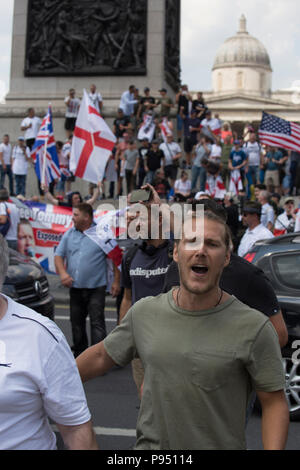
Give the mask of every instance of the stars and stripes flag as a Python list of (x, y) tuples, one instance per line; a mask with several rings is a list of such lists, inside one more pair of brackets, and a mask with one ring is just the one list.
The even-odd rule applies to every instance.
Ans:
[(47, 186), (55, 179), (60, 179), (61, 175), (53, 130), (52, 111), (51, 106), (49, 106), (48, 111), (43, 120), (34, 144), (31, 152), (31, 156), (35, 163), (35, 170), (39, 181)]
[(283, 148), (300, 152), (300, 125), (285, 120), (276, 116), (263, 112), (262, 120), (260, 125), (259, 132), (259, 138), (261, 143), (269, 146)]
[(96, 108), (91, 105), (87, 92), (84, 89), (82, 100), (73, 135), (70, 162), (70, 170), (75, 176), (96, 184), (103, 180), (104, 175), (107, 162), (116, 143), (116, 138)]

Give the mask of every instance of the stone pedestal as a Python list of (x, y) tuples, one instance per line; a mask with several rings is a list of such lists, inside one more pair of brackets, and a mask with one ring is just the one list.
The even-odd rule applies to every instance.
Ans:
[[(115, 74), (107, 75), (108, 71), (96, 72), (95, 66), (91, 67), (91, 72), (83, 75), (79, 65), (74, 73), (66, 68), (55, 75), (55, 68), (51, 67), (38, 71), (38, 61), (30, 68), (30, 57), (36, 59), (34, 55), (41, 41), (41, 35), (38, 28), (35, 34), (28, 35), (28, 30), (31, 26), (29, 15), (38, 15), (35, 10), (37, 5), (36, 0), (15, 0), (14, 14), (10, 89), (6, 99), (6, 103), (0, 106), (0, 117), (1, 129), (10, 134), (13, 141), (20, 134), (20, 122), (29, 106), (34, 107), (38, 115), (43, 116), (49, 103), (52, 104), (55, 128), (57, 138), (64, 138), (63, 124), (65, 110), (64, 99), (70, 88), (76, 88), (77, 96), (81, 97), (83, 88), (89, 89), (91, 83), (95, 83), (104, 100), (104, 116), (110, 121), (115, 116), (119, 103), (121, 94), (133, 83), (139, 89), (142, 96), (145, 85), (149, 87), (153, 96), (159, 96), (158, 90), (163, 87), (168, 89), (168, 94), (174, 96), (179, 77), (172, 76), (172, 68), (166, 58), (172, 42), (172, 23), (173, 25), (173, 37), (177, 38), (178, 57), (173, 57), (173, 63), (179, 62), (179, 36), (180, 0), (143, 0), (146, 29), (145, 34), (145, 62), (134, 75), (134, 67), (127, 69), (124, 64)], [(43, 0), (44, 8), (49, 17), (56, 15), (50, 26), (54, 32), (59, 38), (59, 25), (61, 25), (61, 32), (64, 36), (63, 22), (66, 21), (67, 4), (78, 6), (78, 15), (82, 9), (82, 19), (86, 11), (93, 10), (99, 6), (100, 10), (96, 12), (98, 16), (106, 14), (107, 19), (111, 16), (113, 22), (113, 7), (119, 5), (120, 11), (127, 9), (134, 15), (129, 31), (128, 36), (134, 31), (136, 40), (135, 46), (131, 46), (135, 41), (130, 42), (130, 46), (138, 50), (144, 32), (137, 30), (138, 26), (137, 18), (143, 2), (135, 0), (127, 1), (74, 0), (70, 1)], [(43, 29), (44, 36), (49, 35), (49, 44), (53, 46), (48, 52), (47, 60), (41, 57), (41, 64), (47, 61), (50, 56), (57, 54), (57, 46), (49, 30)], [(177, 15), (177, 22), (168, 22), (167, 9), (172, 16)], [(114, 41), (114, 34), (110, 33), (102, 40)], [(124, 39), (118, 39), (117, 46), (126, 43), (126, 34)], [(75, 33), (69, 38), (74, 37), (72, 44), (78, 40)], [(65, 44), (66, 51), (68, 55), (68, 43)], [(31, 46), (31, 56), (28, 56), (28, 51)], [(102, 26), (110, 23), (98, 23)], [(126, 69), (124, 76), (121, 69)], [(75, 20), (80, 24), (80, 18)], [(62, 4), (66, 5), (62, 11)]]

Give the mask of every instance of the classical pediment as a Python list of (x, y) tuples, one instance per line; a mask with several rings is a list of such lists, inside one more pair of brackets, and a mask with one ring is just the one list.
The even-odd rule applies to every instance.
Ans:
[(260, 97), (251, 95), (242, 94), (238, 94), (218, 95), (211, 94), (206, 97), (206, 102), (209, 107), (218, 108), (219, 110), (224, 109), (246, 109), (253, 110), (257, 109), (274, 110), (284, 110), (288, 109), (295, 110), (300, 109), (299, 105), (295, 105), (290, 102), (276, 99)]

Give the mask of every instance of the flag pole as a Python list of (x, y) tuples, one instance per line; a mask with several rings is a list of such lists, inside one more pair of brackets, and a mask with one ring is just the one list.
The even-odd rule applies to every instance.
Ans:
[[(47, 150), (49, 134), (49, 127), (47, 124), (47, 136), (45, 142), (44, 149), (43, 164), (42, 171), (42, 175), (41, 184), (44, 185), (46, 184), (46, 168)], [(51, 109), (51, 103), (49, 103), (48, 108), (48, 112), (50, 107)]]

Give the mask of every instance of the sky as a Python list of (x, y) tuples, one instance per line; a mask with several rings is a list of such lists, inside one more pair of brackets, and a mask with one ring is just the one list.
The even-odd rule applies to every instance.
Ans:
[[(211, 71), (216, 53), (225, 40), (237, 32), (240, 18), (243, 13), (247, 17), (247, 31), (262, 42), (269, 53), (273, 70), (273, 90), (291, 88), (296, 82), (300, 83), (300, 46), (300, 30), (298, 26), (300, 14), (300, 0), (181, 0), (182, 8), (181, 23), (181, 54), (182, 82), (187, 83), (192, 91), (211, 90)], [(8, 92), (9, 85), (12, 33), (13, 7), (14, 0), (0, 0), (0, 100)]]

